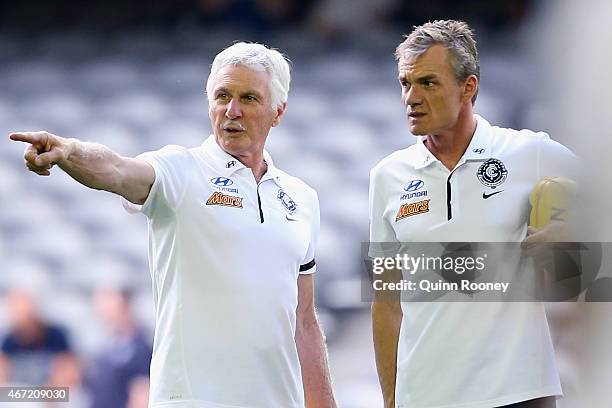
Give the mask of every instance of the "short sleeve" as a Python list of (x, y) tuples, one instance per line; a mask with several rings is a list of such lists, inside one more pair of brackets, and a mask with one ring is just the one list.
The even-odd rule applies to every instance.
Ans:
[(173, 212), (178, 206), (185, 192), (189, 176), (189, 153), (187, 149), (183, 147), (174, 145), (169, 145), (157, 151), (145, 153), (136, 157), (146, 161), (153, 167), (155, 174), (155, 179), (145, 203), (141, 205), (134, 204), (124, 199), (122, 200), (124, 208), (131, 213), (142, 213), (150, 218), (163, 212)]
[(546, 136), (539, 141), (538, 158), (538, 173), (536, 183), (545, 178), (562, 177), (573, 181), (572, 188), (565, 192), (570, 194), (558, 199), (560, 200), (569, 199), (564, 205), (568, 205), (567, 212), (567, 218), (570, 222), (576, 224), (572, 227), (572, 231), (578, 231), (586, 221), (584, 218), (587, 214), (581, 207), (583, 206), (577, 198), (584, 194), (585, 181), (582, 172), (580, 159), (568, 148)]
[(569, 149), (561, 144), (551, 139), (547, 134), (543, 134), (543, 137), (540, 139), (538, 149), (538, 180), (548, 177), (566, 177), (575, 180), (579, 178), (579, 160), (575, 154)]
[(377, 177), (379, 169), (375, 168), (370, 172), (369, 197), (369, 215), (370, 227), (368, 256), (372, 258), (376, 257), (385, 256), (395, 253), (399, 250), (399, 244), (392, 226), (384, 215), (386, 204), (386, 195), (384, 192), (384, 186)]
[(313, 196), (312, 211), (312, 225), (309, 246), (306, 255), (301, 264), (299, 270), (299, 274), (313, 274), (316, 270), (315, 254), (320, 230), (320, 215), (319, 202), (317, 193), (313, 189), (314, 198)]

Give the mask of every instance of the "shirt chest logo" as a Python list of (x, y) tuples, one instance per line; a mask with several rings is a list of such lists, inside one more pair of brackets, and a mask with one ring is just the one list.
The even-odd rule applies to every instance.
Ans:
[(212, 183), (217, 186), (221, 186), (225, 187), (229, 186), (233, 184), (233, 180), (230, 179), (226, 177), (215, 177), (211, 179), (211, 183)]
[(210, 180), (210, 182), (213, 186), (215, 188), (221, 191), (224, 191), (232, 193), (238, 193), (238, 189), (234, 187), (230, 187), (235, 183), (230, 178), (224, 177), (215, 177)]
[(214, 192), (208, 199), (206, 202), (206, 205), (217, 205), (238, 208), (243, 208), (243, 198), (234, 196), (227, 195), (220, 192)]
[(408, 203), (401, 205), (397, 213), (395, 222), (397, 222), (405, 218), (412, 216), (429, 212), (429, 204), (430, 200), (428, 199), (412, 203)]
[(490, 158), (485, 161), (478, 169), (476, 175), (480, 182), (484, 185), (488, 187), (494, 188), (503, 183), (507, 179), (508, 172), (505, 166), (501, 160), (494, 158)]
[(277, 194), (277, 198), (282, 204), (289, 214), (293, 215), (297, 212), (298, 208), (297, 204), (295, 202), (283, 189), (279, 189), (278, 193)]
[(415, 179), (410, 181), (404, 186), (404, 190), (407, 192), (413, 192), (419, 190), (423, 187), (425, 183), (421, 180), (419, 179)]
[(424, 181), (417, 179), (415, 179), (410, 181), (404, 185), (403, 190), (407, 192), (400, 196), (400, 201), (408, 200), (408, 199), (420, 197), (424, 197), (428, 195), (427, 190), (421, 190), (425, 185)]

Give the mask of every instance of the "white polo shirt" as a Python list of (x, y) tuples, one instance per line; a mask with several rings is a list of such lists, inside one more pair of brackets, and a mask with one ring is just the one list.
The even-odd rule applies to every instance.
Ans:
[(188, 149), (172, 145), (141, 156), (153, 166), (156, 178), (145, 204), (140, 207), (124, 201), (129, 210), (143, 212), (149, 219), (149, 256), (156, 313), (156, 323), (151, 370), (150, 407), (197, 408), (295, 408), (304, 406), (301, 371), (294, 339), (298, 296), (297, 281), (299, 275), (315, 272), (314, 254), (319, 228), (319, 206), (316, 192), (300, 180), (275, 168), (269, 154), (263, 153), (269, 169), (258, 184), (250, 170), (219, 147), (211, 135), (200, 147)]
[[(428, 242), (521, 242), (526, 236), (530, 208), (528, 196), (535, 183), (545, 176), (572, 175), (576, 158), (567, 148), (551, 140), (546, 134), (495, 127), (476, 114), (477, 129), (464, 155), (451, 172), (425, 147), (422, 136), (414, 145), (394, 153), (382, 160), (371, 172), (370, 189), (370, 257), (389, 256), (388, 248), (375, 243)], [(396, 392), (397, 408), (490, 408), (545, 396), (562, 395), (554, 358), (554, 352), (542, 303), (491, 302), (487, 303), (447, 302), (414, 303), (402, 302), (403, 317), (398, 346)]]

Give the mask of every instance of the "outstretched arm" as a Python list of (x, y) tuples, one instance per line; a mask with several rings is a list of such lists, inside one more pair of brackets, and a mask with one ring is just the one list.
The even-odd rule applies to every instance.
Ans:
[(9, 135), (11, 140), (28, 143), (24, 155), (27, 168), (38, 175), (46, 176), (50, 175), (50, 169), (56, 164), (78, 182), (90, 188), (112, 192), (122, 196), (132, 203), (143, 204), (155, 179), (155, 173), (152, 166), (142, 159), (122, 157), (105, 146), (99, 144), (82, 142), (76, 139), (68, 139), (42, 131), (40, 132), (14, 132)]

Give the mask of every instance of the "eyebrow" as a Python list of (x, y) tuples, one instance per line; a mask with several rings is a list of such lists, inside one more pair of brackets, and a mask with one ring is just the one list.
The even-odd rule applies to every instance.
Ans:
[(215, 95), (222, 92), (225, 93), (230, 93), (229, 89), (228, 89), (224, 87), (221, 87), (216, 89), (215, 88), (214, 93)]
[[(433, 80), (437, 79), (437, 75), (435, 74), (429, 74), (416, 78), (416, 81), (420, 82)], [(398, 80), (401, 82), (407, 80), (406, 76), (404, 75), (400, 75), (399, 77), (398, 75)]]
[(252, 95), (260, 99), (264, 96), (258, 92), (254, 90), (245, 90), (241, 95), (241, 96)]
[[(246, 90), (240, 94), (240, 96), (253, 95), (261, 99), (262, 95), (257, 91), (253, 90)], [(228, 88), (224, 87), (221, 87), (217, 89), (213, 92), (216, 94), (220, 92), (231, 93), (231, 92)]]
[(421, 77), (417, 78), (418, 81), (428, 81), (437, 79), (437, 75), (433, 74), (429, 74)]

